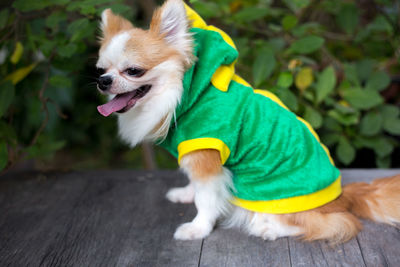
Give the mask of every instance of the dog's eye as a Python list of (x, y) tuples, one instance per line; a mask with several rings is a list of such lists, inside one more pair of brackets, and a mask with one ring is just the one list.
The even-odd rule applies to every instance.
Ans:
[(143, 76), (146, 71), (144, 69), (136, 68), (129, 68), (125, 70), (126, 73), (131, 76), (135, 77), (139, 77)]
[(102, 75), (106, 72), (106, 70), (102, 68), (97, 68), (97, 72), (99, 76)]

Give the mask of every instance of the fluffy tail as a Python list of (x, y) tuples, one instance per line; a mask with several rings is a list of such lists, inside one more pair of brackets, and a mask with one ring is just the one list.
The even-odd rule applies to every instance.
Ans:
[(348, 210), (352, 213), (361, 218), (364, 218), (379, 222), (390, 224), (400, 223), (400, 175), (374, 180), (371, 184), (363, 183), (355, 183), (349, 184), (344, 187), (342, 196), (348, 204)]
[(400, 175), (391, 177), (378, 179), (369, 184), (365, 183), (354, 183), (346, 185), (343, 190), (343, 194), (337, 199), (323, 206), (313, 210), (291, 214), (283, 215), (283, 219), (286, 224), (297, 226), (302, 230), (302, 235), (305, 240), (313, 240), (326, 239), (333, 243), (340, 243), (345, 242), (352, 238), (363, 228), (358, 218), (364, 218), (393, 225), (400, 222)]

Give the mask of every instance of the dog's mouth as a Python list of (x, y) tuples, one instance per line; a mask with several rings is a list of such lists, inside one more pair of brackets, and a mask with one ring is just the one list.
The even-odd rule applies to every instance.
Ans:
[(113, 113), (114, 112), (123, 113), (127, 111), (133, 107), (136, 103), (137, 101), (143, 97), (150, 91), (151, 87), (151, 85), (144, 85), (130, 92), (125, 93), (121, 94), (117, 94), (114, 98), (105, 104), (98, 106), (97, 109), (101, 115), (105, 116), (106, 117)]

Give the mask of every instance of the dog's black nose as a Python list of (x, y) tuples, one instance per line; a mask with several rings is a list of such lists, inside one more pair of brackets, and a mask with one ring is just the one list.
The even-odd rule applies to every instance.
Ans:
[(113, 81), (111, 76), (107, 75), (105, 76), (101, 76), (97, 79), (97, 83), (100, 90), (104, 91), (110, 88), (111, 85)]

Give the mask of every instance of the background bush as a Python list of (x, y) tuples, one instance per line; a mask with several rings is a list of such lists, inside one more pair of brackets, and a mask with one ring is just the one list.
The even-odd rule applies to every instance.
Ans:
[[(324, 143), (329, 147), (336, 162), (341, 166), (364, 167), (400, 167), (399, 139), (400, 131), (400, 2), (392, 0), (356, 1), (334, 0), (315, 1), (311, 0), (297, 0), (203, 1), (197, 0), (190, 3), (208, 23), (216, 25), (231, 35), (241, 52), (236, 71), (257, 88), (266, 88), (279, 96), (288, 107), (308, 121), (316, 129)], [(94, 82), (97, 75), (94, 68), (98, 46), (97, 41), (99, 15), (104, 8), (109, 7), (141, 26), (147, 23), (156, 4), (152, 1), (96, 0), (71, 1), (65, 0), (18, 0), (2, 5), (0, 13), (0, 109), (0, 170), (32, 157), (40, 167), (75, 168), (141, 167), (143, 163), (141, 149), (130, 150), (116, 138), (116, 119), (104, 118), (97, 113), (96, 106), (104, 100), (97, 93)], [(175, 160), (158, 148), (155, 153), (158, 165), (163, 168), (176, 166)]]

